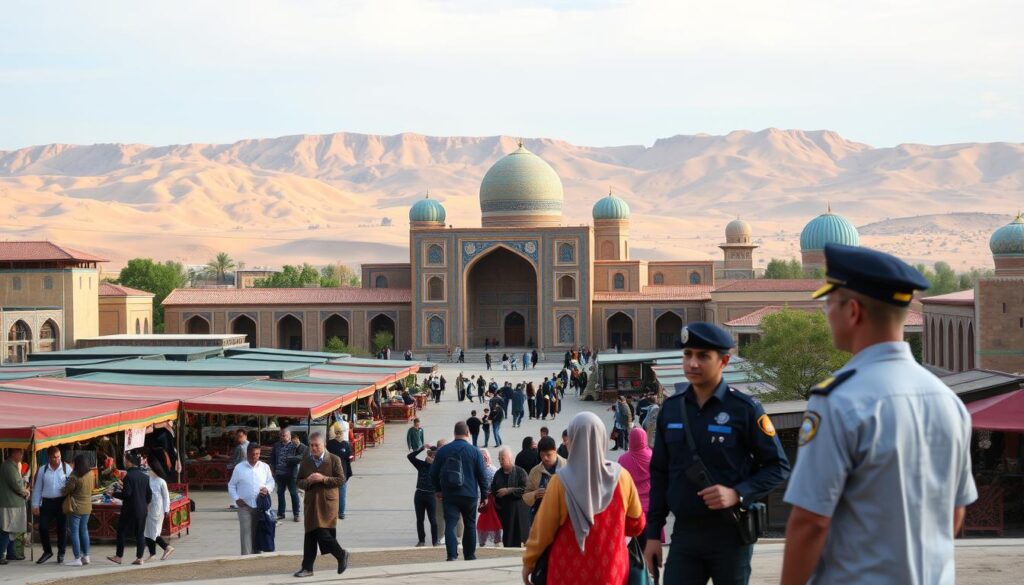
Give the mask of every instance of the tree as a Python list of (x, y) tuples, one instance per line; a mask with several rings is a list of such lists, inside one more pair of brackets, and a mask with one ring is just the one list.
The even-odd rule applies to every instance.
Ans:
[(361, 284), (361, 278), (356, 272), (344, 264), (340, 263), (326, 266), (321, 270), (321, 287), (359, 287)]
[(227, 273), (236, 268), (236, 262), (225, 252), (220, 252), (206, 264), (206, 271), (211, 277), (215, 277), (220, 284), (226, 283), (226, 277)]
[(379, 353), (383, 349), (386, 347), (391, 347), (394, 340), (394, 335), (387, 331), (377, 331), (373, 337), (373, 344), (375, 352)]
[(340, 338), (335, 336), (329, 339), (323, 349), (324, 352), (348, 354), (355, 357), (370, 357), (370, 354), (363, 349), (351, 347), (344, 343)]
[(170, 261), (159, 263), (147, 258), (137, 258), (128, 261), (127, 265), (121, 270), (115, 283), (146, 291), (154, 294), (153, 329), (154, 333), (162, 333), (164, 329), (164, 310), (161, 302), (175, 289), (183, 287), (189, 280), (182, 264)]
[(280, 272), (274, 274), (266, 278), (258, 279), (254, 282), (254, 287), (269, 288), (301, 288), (313, 286), (319, 286), (321, 283), (321, 276), (319, 271), (308, 263), (306, 263), (301, 266), (285, 265)]
[(948, 263), (940, 261), (934, 264), (934, 270), (930, 270), (923, 264), (918, 264), (914, 266), (930, 283), (929, 289), (925, 292), (926, 296), (935, 296), (974, 288), (978, 280), (982, 278), (990, 277), (995, 273), (990, 269), (982, 269), (974, 268), (964, 273), (956, 273)]
[(802, 266), (799, 261), (794, 258), (787, 260), (772, 258), (766, 268), (764, 274), (764, 279), (800, 279), (805, 278)]
[(775, 390), (761, 397), (766, 401), (803, 399), (807, 397), (813, 386), (825, 379), (849, 360), (850, 355), (834, 348), (825, 316), (819, 311), (812, 312), (784, 309), (777, 313), (766, 316), (762, 321), (762, 337), (748, 346), (743, 354), (748, 360), (747, 370), (757, 379), (772, 385)]

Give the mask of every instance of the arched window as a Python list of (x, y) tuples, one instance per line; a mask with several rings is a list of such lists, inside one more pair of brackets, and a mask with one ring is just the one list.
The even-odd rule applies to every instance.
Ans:
[(949, 346), (947, 368), (956, 372), (955, 354), (955, 350), (954, 346), (955, 344), (952, 321), (947, 324), (948, 335), (946, 344)]
[(575, 281), (573, 277), (569, 275), (564, 275), (558, 279), (558, 297), (561, 299), (570, 299), (575, 298)]
[(46, 352), (55, 351), (60, 348), (57, 338), (57, 326), (52, 320), (48, 320), (40, 327), (40, 337), (36, 352)]
[(7, 357), (7, 362), (14, 363), (20, 363), (26, 361), (30, 349), (32, 334), (27, 324), (23, 321), (19, 320), (14, 323), (11, 327), (8, 334)]
[(616, 290), (624, 290), (625, 286), (625, 280), (624, 275), (620, 273), (616, 273), (613, 277), (613, 288)]
[(658, 285), (663, 285), (664, 283), (664, 274), (660, 272), (656, 272), (653, 277), (653, 284)]
[(196, 315), (186, 321), (185, 326), (185, 334), (210, 334), (210, 322), (200, 316)]
[(443, 248), (437, 244), (428, 246), (427, 259), (428, 264), (435, 265), (441, 265), (444, 261), (444, 257)]
[(445, 343), (445, 338), (444, 323), (442, 319), (435, 315), (428, 320), (428, 335), (429, 343), (433, 345), (441, 345)]
[(141, 334), (141, 320), (137, 318), (135, 322), (135, 333), (136, 335)]
[(945, 348), (944, 325), (943, 321), (940, 318), (938, 329), (938, 346), (937, 344), (938, 361), (937, 365), (940, 367), (945, 367)]
[(969, 323), (967, 333), (968, 352), (967, 359), (967, 369), (975, 369), (975, 344), (973, 327), (973, 323)]
[(559, 334), (559, 344), (575, 344), (575, 322), (573, 317), (569, 315), (564, 315), (559, 318), (558, 326)]
[(690, 285), (697, 285), (701, 284), (701, 277), (700, 273), (696, 272), (692, 272), (689, 277)]
[(962, 322), (958, 324), (958, 340), (956, 349), (958, 358), (958, 366), (957, 371), (962, 371), (966, 369), (964, 356), (966, 349), (966, 345), (964, 339), (964, 331)]
[(444, 298), (444, 286), (442, 278), (435, 276), (429, 279), (427, 283), (427, 301), (442, 301)]
[(375, 279), (375, 285), (374, 283), (375, 288), (388, 288), (388, 280), (386, 276), (382, 275), (378, 275)]
[(143, 328), (143, 333), (145, 334), (149, 334), (150, 332), (150, 326), (148, 317), (146, 317), (145, 319), (144, 317)]
[(559, 262), (566, 263), (570, 263), (574, 262), (575, 255), (573, 245), (566, 243), (561, 243), (558, 248), (558, 256)]
[(45, 276), (43, 279), (43, 288), (46, 290), (52, 290), (53, 288), (53, 280), (52, 276)]

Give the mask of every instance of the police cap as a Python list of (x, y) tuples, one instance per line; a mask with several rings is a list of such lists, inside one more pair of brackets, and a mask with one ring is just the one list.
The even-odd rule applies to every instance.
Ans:
[(683, 327), (681, 333), (682, 348), (703, 349), (709, 349), (721, 351), (727, 351), (735, 346), (732, 336), (722, 328), (711, 323), (703, 322), (696, 322)]
[(893, 305), (906, 306), (910, 304), (915, 290), (927, 290), (930, 285), (927, 279), (918, 271), (903, 261), (891, 255), (867, 248), (830, 243), (825, 245), (824, 252), (826, 263), (826, 283), (811, 296), (816, 299), (828, 294), (837, 288), (845, 288)]

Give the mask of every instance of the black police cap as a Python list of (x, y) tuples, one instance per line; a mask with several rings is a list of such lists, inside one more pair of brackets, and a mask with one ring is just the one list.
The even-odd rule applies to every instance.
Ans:
[(727, 351), (736, 345), (732, 337), (725, 329), (711, 323), (703, 322), (696, 322), (683, 327), (681, 331), (681, 339), (683, 348), (702, 349), (709, 349), (723, 351)]
[(930, 283), (921, 273), (903, 261), (891, 255), (868, 248), (829, 243), (825, 245), (824, 252), (826, 263), (826, 284), (813, 294), (812, 298), (819, 298), (828, 294), (837, 288), (845, 288), (884, 302), (899, 306), (908, 306), (913, 298), (914, 291), (929, 289)]

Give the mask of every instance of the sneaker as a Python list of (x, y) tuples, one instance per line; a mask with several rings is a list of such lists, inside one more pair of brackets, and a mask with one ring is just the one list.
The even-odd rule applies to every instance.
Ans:
[(160, 560), (163, 561), (169, 559), (174, 552), (176, 548), (169, 546), (168, 547), (163, 553)]
[(130, 564), (135, 565), (143, 565), (144, 563), (143, 559), (139, 558), (137, 558)]
[(64, 566), (83, 566), (83, 564), (81, 558), (77, 558), (72, 560), (68, 560), (63, 563)]
[(446, 538), (442, 537), (438, 540), (437, 545), (444, 545), (445, 543), (445, 539)]
[(420, 541), (414, 546), (419, 547), (424, 547), (426, 546), (424, 541)]
[(84, 555), (81, 560), (83, 565), (87, 565), (91, 564), (91, 560), (89, 555)]

